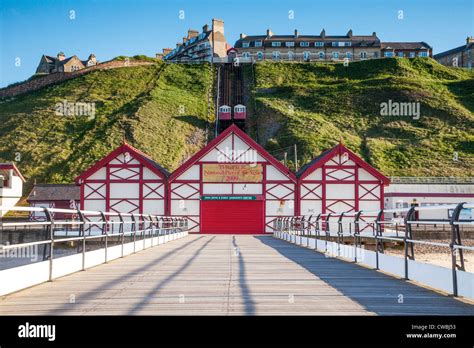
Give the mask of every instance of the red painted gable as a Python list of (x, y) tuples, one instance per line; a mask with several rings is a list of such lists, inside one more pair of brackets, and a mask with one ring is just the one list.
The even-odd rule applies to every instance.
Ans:
[(143, 165), (149, 169), (154, 173), (165, 180), (169, 175), (167, 171), (162, 168), (147, 155), (129, 144), (125, 142), (124, 143), (97, 162), (95, 164), (75, 178), (76, 185), (80, 185), (80, 181), (85, 179), (103, 167), (112, 160), (119, 155), (123, 153), (128, 152), (137, 160)]

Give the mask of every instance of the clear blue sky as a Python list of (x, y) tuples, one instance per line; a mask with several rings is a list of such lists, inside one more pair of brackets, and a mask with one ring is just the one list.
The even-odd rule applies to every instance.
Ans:
[[(474, 35), (474, 9), (473, 0), (271, 0), (179, 0), (172, 1), (128, 0), (0, 0), (0, 87), (26, 79), (34, 73), (42, 54), (54, 55), (63, 50), (67, 56), (75, 54), (84, 60), (92, 51), (101, 62), (119, 55), (145, 54), (151, 56), (165, 47), (173, 47), (186, 33), (188, 28), (200, 29), (214, 17), (225, 20), (225, 33), (227, 39), (232, 45), (242, 31), (248, 34), (262, 34), (268, 28), (279, 34), (292, 33), (296, 27), (303, 34), (318, 34), (324, 27), (327, 34), (344, 34), (352, 27), (354, 34), (370, 34), (375, 30), (382, 41), (425, 41), (432, 45), (435, 53), (462, 45), (468, 35)], [(398, 19), (398, 10), (404, 11), (404, 19)], [(185, 20), (179, 18), (180, 10), (184, 10)], [(294, 19), (289, 19), (288, 12), (294, 10)], [(75, 11), (75, 19), (70, 19), (70, 11)]]

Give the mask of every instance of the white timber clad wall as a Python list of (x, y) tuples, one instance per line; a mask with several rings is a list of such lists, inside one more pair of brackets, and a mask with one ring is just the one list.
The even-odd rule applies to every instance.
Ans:
[(265, 231), (269, 233), (273, 232), (273, 221), (277, 218), (283, 216), (293, 216), (295, 213), (295, 185), (292, 181), (288, 180), (287, 176), (285, 175), (272, 165), (268, 164), (266, 167), (266, 183), (265, 200), (266, 198), (265, 207), (265, 222), (266, 226)]
[(176, 178), (176, 182), (171, 183), (170, 206), (170, 214), (175, 215), (188, 217), (188, 224), (189, 232), (199, 232), (200, 212), (200, 165), (193, 165)]
[[(254, 148), (236, 134), (232, 132), (209, 150), (188, 169), (172, 180), (170, 184), (170, 215), (187, 216), (190, 220), (190, 232), (200, 232), (200, 195), (254, 195), (265, 200), (265, 232), (273, 232), (272, 225), (275, 218), (281, 216), (293, 216), (295, 211), (295, 183), (273, 165)], [(256, 163), (263, 166), (263, 182), (241, 182), (237, 181), (221, 182), (205, 182), (201, 175), (203, 164), (211, 164), (214, 163), (243, 163)]]
[(138, 213), (158, 215), (165, 215), (165, 184), (164, 179), (145, 166), (139, 159), (135, 158), (133, 154), (124, 152), (118, 155), (103, 166), (88, 176), (83, 183), (83, 209), (95, 211), (112, 211), (124, 213)]
[[(316, 216), (321, 213), (353, 212), (359, 210), (372, 211), (376, 211), (381, 208), (382, 196), (382, 184), (380, 180), (366, 170), (357, 163), (348, 155), (336, 155), (325, 163), (308, 174), (301, 180), (299, 193), (300, 203), (300, 214)], [(352, 223), (348, 223), (354, 218), (343, 218), (343, 228), (344, 232), (352, 231), (354, 227)], [(330, 228), (331, 232), (337, 232), (337, 217), (333, 217), (330, 221)], [(360, 229), (365, 230), (372, 228), (372, 224), (363, 224)], [(373, 217), (369, 217), (364, 220), (371, 221)]]

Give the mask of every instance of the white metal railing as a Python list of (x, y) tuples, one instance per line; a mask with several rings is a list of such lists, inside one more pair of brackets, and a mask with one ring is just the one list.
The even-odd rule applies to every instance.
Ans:
[[(25, 221), (15, 221), (19, 218), (10, 218), (3, 216), (0, 220), (0, 236), (2, 241), (5, 234), (15, 234), (19, 237), (12, 243), (0, 244), (0, 252), (3, 254), (9, 250), (35, 246), (44, 246), (44, 260), (49, 260), (49, 280), (53, 280), (53, 262), (55, 258), (55, 244), (66, 242), (78, 242), (78, 252), (81, 244), (82, 262), (82, 269), (85, 270), (86, 260), (86, 245), (88, 241), (98, 240), (105, 252), (104, 262), (108, 262), (107, 251), (111, 242), (121, 246), (121, 257), (124, 257), (124, 244), (127, 237), (133, 242), (133, 253), (136, 253), (136, 246), (141, 240), (143, 244), (142, 250), (146, 248), (146, 241), (151, 240), (151, 248), (153, 245), (153, 238), (170, 235), (188, 230), (188, 221), (185, 217), (162, 216), (143, 214), (108, 212), (53, 208), (27, 207), (0, 207), (0, 211), (13, 211), (33, 213), (44, 213), (44, 221), (33, 221), (29, 218)], [(41, 234), (45, 239), (26, 242), (22, 241), (24, 235), (31, 231)], [(58, 214), (62, 214), (62, 219), (55, 219)]]
[[(379, 269), (379, 253), (384, 253), (384, 240), (404, 243), (405, 279), (408, 279), (408, 260), (414, 260), (414, 244), (437, 246), (449, 248), (451, 252), (451, 261), (453, 288), (453, 295), (458, 296), (457, 270), (465, 271), (463, 251), (474, 251), (474, 247), (461, 244), (460, 226), (469, 225), (474, 227), (474, 219), (461, 219), (461, 212), (465, 209), (474, 209), (474, 203), (459, 203), (433, 206), (403, 208), (397, 209), (386, 209), (373, 211), (342, 212), (304, 216), (280, 217), (274, 221), (274, 230), (280, 232), (306, 237), (309, 246), (309, 238), (319, 239), (323, 237), (326, 242), (326, 252), (327, 250), (327, 243), (330, 237), (336, 237), (339, 245), (344, 243), (344, 237), (353, 237), (354, 251), (361, 246), (362, 238), (370, 238), (375, 239), (376, 269)], [(449, 225), (451, 229), (451, 243), (441, 243), (429, 241), (417, 240), (413, 238), (413, 225)], [(417, 217), (419, 211), (439, 211), (442, 210), (453, 210), (450, 219), (422, 220)], [(386, 220), (387, 215), (392, 213), (405, 214), (402, 225), (403, 229), (402, 236), (392, 234), (389, 226), (398, 223), (391, 220)], [(363, 225), (372, 227), (372, 233), (363, 232)], [(337, 226), (336, 234), (331, 231), (331, 226), (334, 222)], [(347, 225), (354, 226), (354, 230), (343, 231)]]

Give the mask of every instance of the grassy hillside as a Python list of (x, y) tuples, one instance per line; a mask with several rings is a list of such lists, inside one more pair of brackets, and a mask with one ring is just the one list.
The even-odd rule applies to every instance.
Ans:
[[(255, 84), (253, 100), (254, 109), (251, 128), (260, 141), (270, 150), (278, 154), (280, 150), (297, 143), (302, 165), (325, 149), (332, 146), (342, 139), (344, 143), (385, 174), (395, 176), (474, 176), (474, 74), (465, 70), (445, 67), (430, 59), (398, 59), (394, 58), (353, 63), (346, 67), (341, 64), (303, 63), (276, 63), (270, 62), (256, 65), (253, 72)], [(380, 104), (390, 100), (397, 102), (420, 102), (420, 116), (418, 120), (404, 116), (380, 116)], [(458, 161), (453, 160), (456, 152)]]
[[(246, 67), (248, 87), (251, 97), (248, 104), (252, 116), (248, 127), (249, 133), (274, 154), (282, 159), (282, 149), (297, 143), (300, 166), (325, 149), (337, 143), (339, 139), (386, 175), (419, 176), (474, 176), (474, 75), (464, 70), (443, 67), (430, 59), (383, 59), (350, 64), (350, 66), (314, 63), (264, 63)], [(212, 96), (213, 71), (209, 65), (182, 65), (157, 63), (153, 65), (98, 71), (28, 94), (7, 100), (0, 100), (0, 161), (15, 161), (29, 182), (70, 182), (81, 172), (122, 142), (124, 134), (129, 142), (149, 154), (166, 168), (171, 171), (207, 142), (207, 129), (212, 129), (213, 115)], [(421, 116), (418, 121), (408, 117), (380, 116), (380, 104), (389, 100), (402, 102), (413, 101), (421, 103)], [(55, 104), (66, 100), (70, 102), (95, 102), (95, 117), (55, 115)], [(458, 153), (458, 161), (453, 160), (454, 152)]]
[[(35, 179), (39, 182), (71, 182), (74, 177), (121, 143), (125, 132), (127, 141), (149, 154), (170, 170), (176, 168), (185, 158), (205, 145), (205, 131), (208, 116), (214, 113), (208, 109), (207, 94), (212, 86), (212, 72), (209, 65), (168, 65), (159, 63), (153, 65), (98, 71), (28, 94), (11, 99), (0, 101), (0, 161), (15, 161), (30, 183)], [(95, 116), (58, 116), (55, 112), (55, 104), (65, 100), (69, 103), (80, 102), (95, 102)]]

